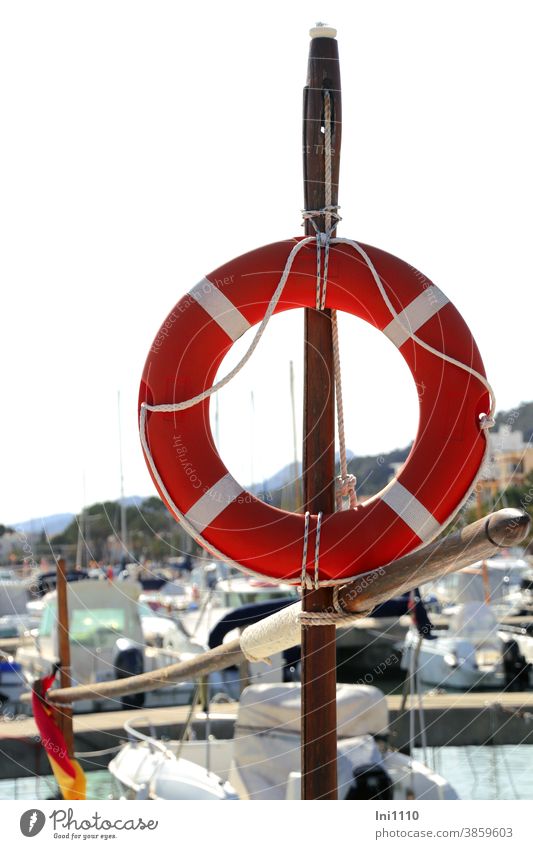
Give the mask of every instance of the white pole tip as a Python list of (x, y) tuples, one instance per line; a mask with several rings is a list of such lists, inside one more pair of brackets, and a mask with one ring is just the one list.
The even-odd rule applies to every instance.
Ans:
[(335, 28), (328, 26), (324, 23), (318, 22), (309, 32), (311, 38), (320, 38), (318, 37), (327, 38), (336, 38), (337, 34), (337, 30)]

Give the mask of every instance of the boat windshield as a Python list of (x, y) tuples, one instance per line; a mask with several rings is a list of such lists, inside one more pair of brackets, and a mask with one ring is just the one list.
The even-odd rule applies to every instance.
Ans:
[[(74, 644), (97, 648), (101, 648), (114, 645), (117, 638), (124, 636), (131, 636), (133, 625), (131, 618), (124, 608), (99, 608), (73, 609), (70, 613), (70, 638)], [(51, 637), (56, 628), (56, 607), (55, 602), (45, 606), (39, 628), (39, 637)]]
[(102, 647), (109, 644), (113, 645), (117, 638), (122, 636), (127, 632), (124, 609), (105, 608), (97, 609), (92, 608), (88, 610), (76, 609), (72, 611), (70, 626), (70, 636), (73, 641), (87, 646)]
[(276, 589), (270, 591), (266, 591), (250, 592), (248, 589), (246, 592), (230, 591), (225, 591), (223, 594), (222, 602), (225, 607), (236, 608), (241, 606), (285, 598), (289, 597), (289, 593)]

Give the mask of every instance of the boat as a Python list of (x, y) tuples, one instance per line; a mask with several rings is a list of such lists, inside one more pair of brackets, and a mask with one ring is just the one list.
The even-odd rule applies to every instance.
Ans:
[(18, 639), (22, 640), (28, 637), (30, 631), (38, 627), (39, 621), (39, 617), (34, 614), (28, 613), (24, 614), (15, 614), (0, 616), (0, 641), (8, 639)]
[[(129, 721), (125, 727), (129, 739), (108, 766), (117, 786), (119, 796), (126, 799), (153, 799), (291, 800), (300, 798), (300, 685), (296, 683), (252, 685), (243, 691), (239, 704), (232, 739), (216, 739), (208, 733), (206, 740), (162, 741), (142, 732)], [(388, 747), (388, 711), (385, 696), (374, 686), (342, 684), (337, 687), (338, 740), (337, 749), (337, 772), (340, 800), (361, 799), (457, 799), (457, 795), (450, 783), (423, 764)]]
[(22, 615), (26, 614), (26, 606), (30, 596), (30, 588), (32, 588), (32, 583), (30, 579), (20, 579), (7, 576), (0, 581), (0, 617)]
[(522, 555), (521, 549), (512, 549), (502, 554), (477, 562), (457, 572), (446, 575), (431, 587), (444, 613), (452, 612), (456, 605), (471, 602), (484, 601), (490, 604), (496, 616), (501, 617), (521, 614), (526, 601), (523, 585), (530, 568), (528, 563)]
[[(141, 586), (133, 582), (124, 582), (118, 585), (113, 582), (85, 580), (67, 585), (71, 650), (71, 666), (73, 682), (84, 684), (106, 681), (160, 668), (179, 659), (186, 659), (203, 651), (203, 646), (187, 637), (172, 620), (164, 619), (159, 627), (159, 638), (162, 645), (149, 645), (148, 641), (154, 642), (154, 632), (158, 630), (157, 618), (148, 608), (144, 609), (138, 603)], [(29, 685), (49, 672), (59, 661), (57, 617), (57, 593), (55, 589), (44, 597), (42, 618), (30, 644), (18, 648), (15, 661), (20, 664)], [(113, 701), (104, 705), (105, 710), (120, 707), (138, 707), (142, 705), (182, 704), (190, 702), (196, 687), (191, 681), (177, 686), (122, 699), (120, 706)], [(87, 700), (79, 704), (79, 711), (102, 709), (101, 704)]]
[[(423, 635), (415, 625), (408, 631), (403, 646), (401, 666), (406, 670), (412, 670), (415, 656), (417, 678), (424, 684), (461, 690), (482, 689), (504, 689), (513, 676), (509, 674), (509, 663), (513, 648), (509, 641), (500, 634), (498, 622), (492, 610), (488, 605), (475, 602), (468, 602), (459, 606), (450, 618), (448, 630), (431, 629)], [(523, 656), (519, 662), (524, 666)]]
[(268, 580), (263, 580), (242, 575), (232, 576), (221, 580), (213, 579), (211, 585), (207, 584), (196, 608), (183, 611), (179, 613), (179, 619), (188, 634), (202, 643), (208, 643), (210, 633), (220, 620), (237, 608), (262, 602), (281, 600), (289, 598), (295, 601), (299, 598), (297, 590), (294, 585), (287, 583), (274, 583)]
[(141, 594), (140, 599), (141, 603), (145, 603), (154, 611), (163, 611), (170, 615), (172, 615), (179, 611), (188, 609), (192, 601), (192, 588), (176, 581), (165, 581), (158, 589), (145, 591)]

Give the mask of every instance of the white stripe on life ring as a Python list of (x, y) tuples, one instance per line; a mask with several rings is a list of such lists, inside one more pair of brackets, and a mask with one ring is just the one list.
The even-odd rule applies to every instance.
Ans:
[(396, 481), (381, 495), (382, 499), (417, 535), (423, 541), (433, 539), (440, 529), (440, 524), (415, 496), (410, 493), (403, 485)]
[(186, 520), (200, 533), (214, 521), (221, 512), (243, 492), (243, 489), (229, 473), (223, 477), (201, 496), (199, 500), (193, 505), (185, 515)]
[(422, 292), (396, 317), (384, 328), (383, 332), (399, 349), (409, 337), (409, 330), (414, 333), (443, 307), (448, 301), (444, 293), (432, 284)]
[(190, 291), (190, 295), (219, 325), (233, 341), (238, 340), (251, 325), (233, 303), (214, 285), (205, 277)]

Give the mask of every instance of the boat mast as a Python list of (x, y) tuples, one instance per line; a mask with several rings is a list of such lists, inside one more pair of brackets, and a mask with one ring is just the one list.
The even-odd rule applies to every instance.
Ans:
[(85, 470), (83, 473), (83, 486), (82, 484), (83, 498), (82, 509), (79, 517), (75, 565), (83, 569), (83, 561), (85, 544), (86, 530), (86, 515), (85, 511), (86, 499), (86, 485)]
[(120, 508), (121, 530), (121, 541), (123, 550), (126, 556), (128, 552), (127, 531), (126, 504), (125, 502), (123, 465), (122, 444), (121, 413), (120, 392), (119, 390), (117, 393), (118, 417), (119, 443), (120, 484)]
[[(338, 198), (341, 132), (341, 92), (338, 50), (335, 31), (319, 23), (311, 32), (307, 84), (304, 89), (303, 128), (304, 193), (306, 210), (322, 210), (327, 204), (336, 205)], [(331, 311), (307, 308), (305, 312), (303, 478), (305, 510), (316, 516), (320, 511), (326, 516), (335, 510), (334, 380)], [(336, 674), (336, 648), (335, 625), (302, 628), (302, 799), (337, 799)], [(303, 590), (302, 607), (304, 611), (321, 611), (332, 608), (333, 588)], [(326, 200), (325, 114), (326, 98), (329, 102), (331, 121), (331, 196)], [(325, 232), (327, 215), (313, 219), (319, 231)], [(305, 235), (314, 235), (315, 231), (310, 220), (306, 220)]]
[(301, 494), (300, 473), (298, 461), (297, 446), (297, 427), (296, 422), (295, 399), (294, 372), (294, 364), (292, 360), (290, 362), (290, 388), (291, 406), (292, 420), (293, 442), (293, 464), (294, 486), (294, 505), (292, 509), (298, 511), (301, 507)]

